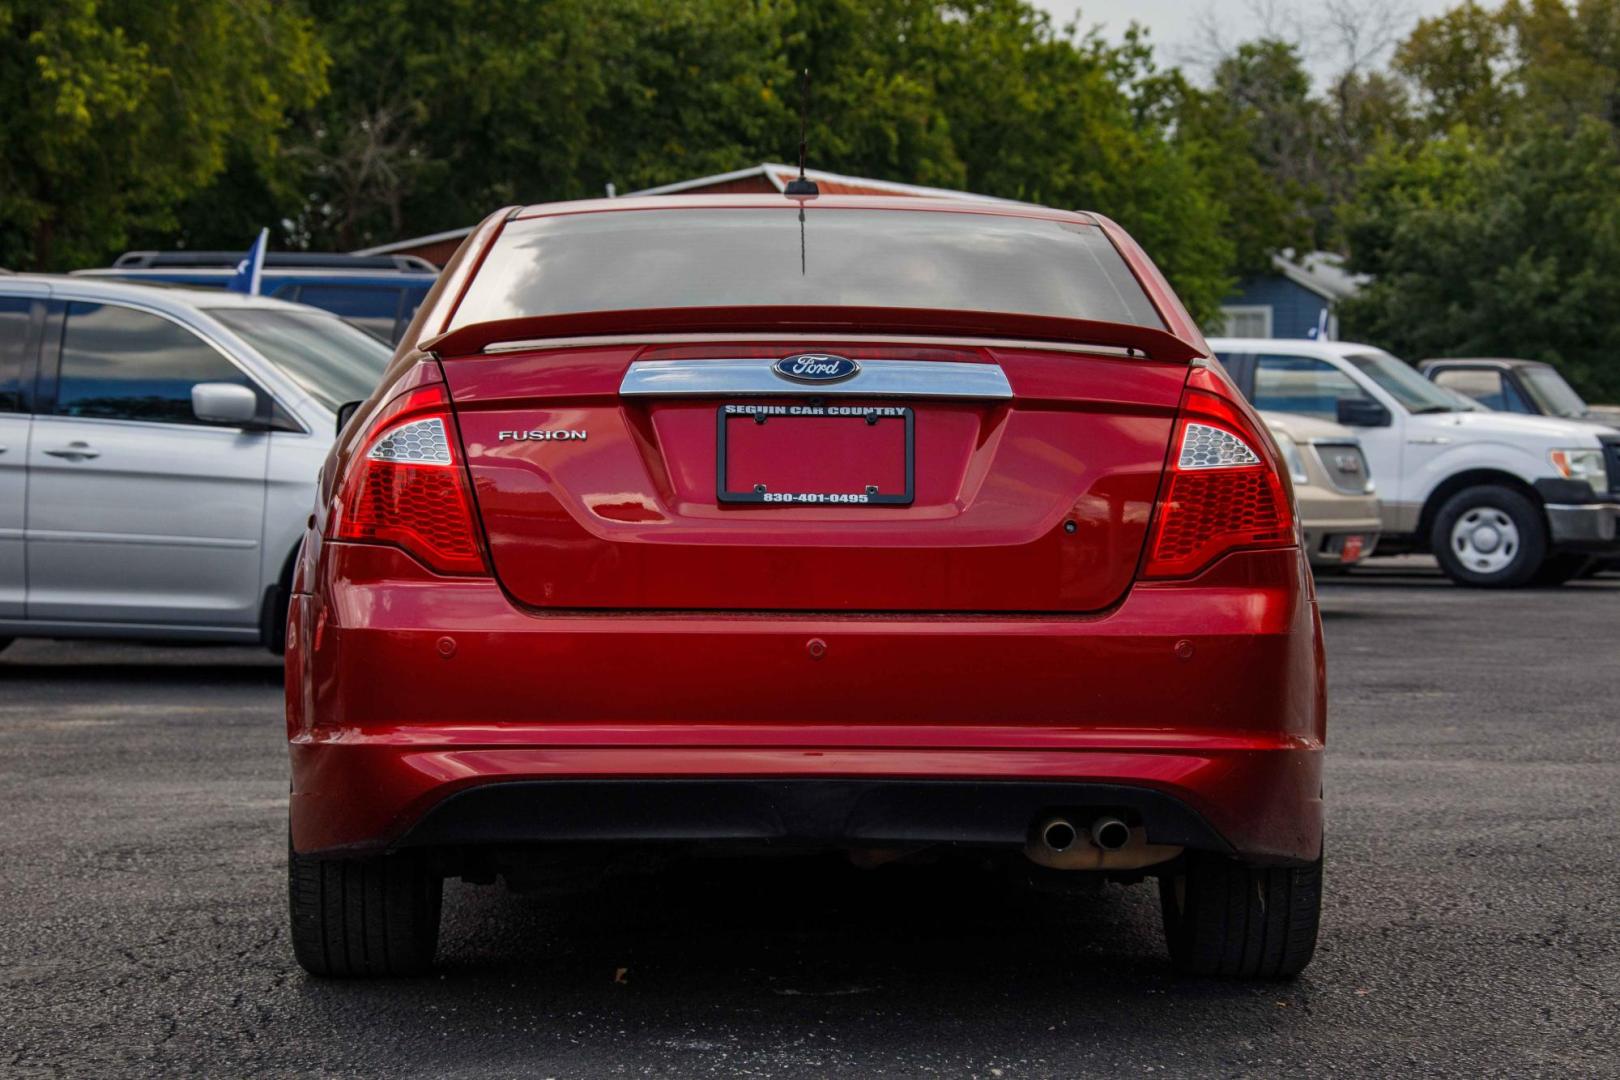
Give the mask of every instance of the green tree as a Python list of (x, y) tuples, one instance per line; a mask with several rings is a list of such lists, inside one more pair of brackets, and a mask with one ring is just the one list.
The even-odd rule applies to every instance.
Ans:
[[(152, 124), (170, 107), (184, 118), (185, 152), (116, 194), (131, 204), (115, 229), (97, 221), (80, 229), (87, 242), (57, 249), (57, 264), (103, 257), (127, 234), (156, 246), (235, 247), (260, 223), (284, 224), (283, 244), (344, 249), (470, 224), (499, 204), (597, 196), (609, 182), (624, 191), (796, 155), (801, 68), (813, 72), (810, 162), (832, 170), (1096, 210), (1120, 220), (1153, 254), (1196, 314), (1208, 317), (1233, 281), (1235, 247), (1225, 228), (1236, 221), (1244, 259), (1258, 265), (1271, 222), (1281, 220), (1251, 159), (1262, 131), (1157, 64), (1143, 36), (1117, 46), (1054, 25), (1026, 0), (329, 0), (302, 0), (309, 22), (270, 0), (217, 1), (232, 18), (252, 20), (283, 67), (262, 64), (245, 48), (224, 98), (156, 97)], [(172, 63), (173, 76), (140, 66), (183, 40), (248, 32), (206, 4), (180, 12), (72, 0), (72, 26), (94, 30), (103, 51), (128, 44), (130, 55), (92, 70), (89, 45), (75, 52), (83, 85), (117, 103), (153, 84), (202, 88), (223, 70)], [(174, 148), (149, 126), (102, 145), (137, 164)], [(63, 200), (42, 183), (33, 207), (54, 221), (96, 201)], [(330, 61), (329, 92), (320, 97), (318, 50), (302, 37), (314, 25)], [(37, 27), (19, 25), (12, 42), (33, 42)]]
[[(810, 161), (830, 170), (1099, 210), (1121, 219), (1159, 260), (1193, 309), (1207, 316), (1231, 282), (1232, 245), (1224, 235), (1226, 181), (1211, 139), (1180, 134), (1167, 87), (1185, 85), (1176, 74), (1157, 72), (1144, 42), (1120, 48), (1054, 30), (1049, 19), (1022, 0), (684, 0), (678, 3), (631, 0), (309, 0), (334, 60), (331, 94), (299, 120), (299, 136), (284, 158), (303, 170), (296, 200), (279, 204), (295, 242), (341, 249), (468, 224), (502, 203), (595, 196), (610, 181), (624, 191), (797, 155), (801, 69), (812, 71)], [(257, 206), (281, 187), (234, 167), (205, 201), (221, 206), (185, 238), (194, 245), (241, 243), (230, 207)], [(208, 228), (229, 221), (236, 234), (218, 238)]]
[(1442, 132), (1461, 123), (1482, 134), (1503, 126), (1515, 107), (1518, 93), (1514, 85), (1513, 64), (1514, 46), (1510, 26), (1502, 11), (1490, 10), (1474, 2), (1466, 2), (1437, 17), (1422, 20), (1395, 52), (1394, 68), (1417, 87), (1421, 112), (1432, 129)]
[[(959, 152), (960, 133), (953, 130), (941, 99), (941, 81), (958, 57), (941, 39), (941, 8), (950, 6), (927, 0), (802, 0), (781, 6), (788, 72), (777, 91), (790, 107), (787, 122), (758, 147), (761, 157), (796, 161), (799, 72), (809, 70), (812, 78), (809, 140), (812, 165), (863, 176), (954, 188), (967, 183), (967, 173)], [(987, 67), (1004, 42), (984, 32), (979, 34)]]
[(1608, 125), (1588, 116), (1568, 132), (1543, 127), (1504, 144), (1461, 126), (1440, 138), (1407, 145), (1387, 144), (1364, 166), (1356, 199), (1344, 212), (1353, 270), (1374, 275), (1373, 283), (1345, 310), (1346, 331), (1414, 358), (1451, 355), (1500, 355), (1541, 359), (1559, 365), (1580, 389), (1599, 399), (1620, 397), (1620, 216), (1614, 213), (1614, 192), (1620, 189), (1620, 156)]
[(783, 55), (783, 12), (770, 2), (742, 5), (723, 0), (375, 0), (308, 0), (333, 56), (332, 93), (304, 117), (291, 155), (303, 169), (301, 200), (286, 210), (304, 244), (346, 248), (469, 224), (500, 204), (596, 196), (612, 181), (622, 191), (756, 162), (759, 145), (786, 141), (795, 110), (781, 101), (781, 89), (791, 81)]
[(1241, 44), (1216, 64), (1209, 94), (1215, 119), (1213, 128), (1228, 163), (1227, 200), (1232, 207), (1240, 268), (1250, 273), (1266, 270), (1272, 253), (1285, 247), (1300, 250), (1335, 249), (1343, 244), (1337, 224), (1337, 207), (1351, 198), (1357, 168), (1381, 138), (1411, 136), (1410, 105), (1402, 85), (1384, 73), (1365, 70), (1356, 62), (1330, 81), (1324, 93), (1315, 93), (1298, 45), (1278, 39), (1262, 39)]
[(1150, 252), (1196, 317), (1210, 319), (1233, 283), (1234, 248), (1224, 229), (1229, 215), (1207, 142), (1178, 131), (1177, 109), (1186, 85), (1178, 74), (1159, 71), (1144, 38), (1134, 34), (1120, 46), (1052, 27), (1049, 18), (1019, 0), (961, 0), (935, 7), (935, 16), (891, 52), (890, 64), (930, 75), (941, 120), (962, 169), (961, 186), (976, 192), (1070, 208), (1094, 210), (1119, 220)]
[(312, 104), (325, 85), (325, 56), (306, 17), (288, 5), (268, 0), (0, 0), (0, 186), (0, 265), (52, 270), (102, 261), (122, 247), (132, 230), (172, 229), (177, 207), (218, 175), (233, 154), (262, 166), (275, 160), (288, 109)]

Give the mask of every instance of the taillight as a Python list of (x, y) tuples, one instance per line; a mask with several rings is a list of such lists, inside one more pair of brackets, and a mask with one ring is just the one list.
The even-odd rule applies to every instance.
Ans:
[(1186, 577), (1198, 572), (1219, 556), (1231, 550), (1290, 546), (1296, 542), (1291, 496), (1269, 440), (1265, 438), (1254, 415), (1237, 403), (1226, 380), (1200, 365), (1191, 371), (1183, 394), (1143, 575), (1150, 578)]
[(387, 544), (402, 548), (434, 571), (452, 574), (485, 574), (487, 570), (474, 523), (472, 505), (456, 445), (455, 428), (442, 385), (424, 385), (405, 392), (378, 411), (350, 464), (333, 517), (333, 537), (340, 540)]

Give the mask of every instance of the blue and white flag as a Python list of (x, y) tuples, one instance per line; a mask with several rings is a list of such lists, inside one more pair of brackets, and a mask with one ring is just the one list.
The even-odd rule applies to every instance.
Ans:
[(1330, 325), (1330, 315), (1328, 307), (1324, 305), (1320, 310), (1317, 326), (1309, 330), (1309, 338), (1317, 340), (1327, 340), (1329, 336)]
[(234, 276), (227, 281), (226, 288), (230, 291), (241, 292), (250, 295), (259, 295), (261, 290), (262, 269), (267, 246), (268, 228), (263, 228), (242, 261), (237, 264)]

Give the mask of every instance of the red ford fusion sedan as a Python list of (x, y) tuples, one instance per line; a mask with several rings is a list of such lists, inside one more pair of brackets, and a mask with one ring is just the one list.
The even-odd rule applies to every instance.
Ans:
[(1264, 426), (1212, 361), (1197, 327), (1143, 251), (1109, 219), (1017, 204), (858, 197), (707, 196), (582, 202), (500, 210), (470, 235), (415, 318), (380, 386), (349, 420), (327, 461), (297, 573), (285, 658), (291, 768), (289, 887), (293, 948), (309, 972), (333, 976), (418, 973), (433, 962), (444, 877), (537, 888), (576, 859), (634, 862), (702, 851), (844, 850), (861, 864), (968, 853), (1054, 879), (1158, 880), (1170, 960), (1182, 972), (1271, 978), (1299, 972), (1313, 953), (1320, 905), (1324, 707), (1321, 623), (1294, 516), (1288, 471)]

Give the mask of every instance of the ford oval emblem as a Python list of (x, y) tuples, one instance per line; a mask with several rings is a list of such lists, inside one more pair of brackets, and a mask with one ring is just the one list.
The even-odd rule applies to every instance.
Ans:
[(777, 361), (773, 366), (775, 373), (783, 378), (799, 382), (822, 383), (841, 381), (852, 377), (860, 371), (860, 366), (856, 361), (840, 356), (829, 354), (807, 353), (792, 355)]

